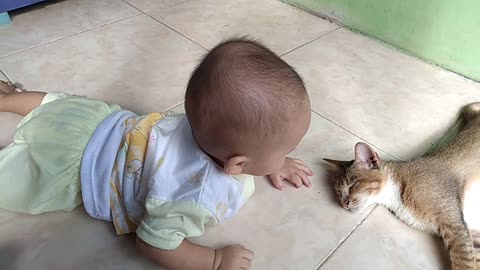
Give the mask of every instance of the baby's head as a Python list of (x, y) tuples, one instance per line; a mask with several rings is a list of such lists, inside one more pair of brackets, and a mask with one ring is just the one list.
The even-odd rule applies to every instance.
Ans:
[(187, 88), (185, 100), (186, 114), (192, 128), (193, 136), (200, 147), (224, 168), (225, 172), (232, 175), (242, 173), (254, 175), (266, 175), (276, 172), (284, 165), (286, 155), (295, 148), (310, 126), (310, 102), (302, 80), (295, 70), (271, 51), (257, 42), (244, 39), (231, 39), (218, 45), (207, 54), (193, 73)]

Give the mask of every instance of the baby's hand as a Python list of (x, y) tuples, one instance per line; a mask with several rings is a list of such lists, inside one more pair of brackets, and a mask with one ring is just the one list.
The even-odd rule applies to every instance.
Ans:
[(247, 270), (251, 268), (251, 262), (254, 256), (253, 252), (240, 245), (230, 245), (216, 251), (215, 261), (220, 260), (220, 263), (217, 269), (220, 270)]
[(283, 168), (279, 171), (268, 176), (272, 182), (272, 183), (277, 189), (282, 190), (284, 189), (283, 182), (284, 179), (290, 181), (295, 187), (299, 188), (304, 185), (310, 188), (312, 186), (309, 177), (313, 176), (313, 172), (305, 165), (303, 161), (296, 159), (289, 158), (287, 157)]

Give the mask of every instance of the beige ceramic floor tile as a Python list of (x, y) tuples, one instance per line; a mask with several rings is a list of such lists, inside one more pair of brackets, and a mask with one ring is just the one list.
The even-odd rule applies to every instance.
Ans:
[[(18, 122), (20, 121), (21, 117), (18, 115), (12, 114), (10, 113), (0, 112), (0, 149), (5, 146), (9, 144), (11, 142), (14, 130)], [(7, 79), (0, 71), (0, 80), (7, 81)]]
[(192, 1), (190, 0), (126, 0), (126, 2), (127, 2), (144, 12), (150, 12), (152, 11), (174, 6), (185, 2)]
[(394, 270), (428, 270), (449, 269), (448, 255), (444, 250), (440, 239), (413, 229), (403, 223), (383, 208), (378, 207), (366, 221), (359, 228), (320, 269), (323, 270), (348, 270), (352, 269), (363, 270), (377, 269)]
[(356, 34), (344, 29), (340, 29), (285, 56), (285, 60), (297, 68), (306, 81), (314, 110), (398, 158), (405, 159), (423, 154), (448, 128), (455, 120), (461, 107), (470, 102), (480, 100), (480, 85), (406, 55), (400, 53), (366, 37)]
[(172, 108), (168, 108), (168, 110), (178, 114), (183, 113), (185, 113), (184, 105), (183, 101), (181, 104), (177, 105)]
[(185, 35), (206, 48), (211, 48), (218, 42), (233, 35), (237, 36), (248, 35), (265, 43), (276, 52), (281, 54), (337, 28), (337, 26), (275, 0), (256, 1), (252, 0), (227, 0), (223, 1), (209, 0), (196, 0), (163, 10), (151, 13), (156, 18)]
[(47, 91), (66, 91), (119, 104), (123, 107), (139, 113), (163, 110), (176, 104), (183, 100), (184, 91), (189, 75), (203, 53), (203, 49), (145, 15), (141, 15), (103, 27), (0, 59), (0, 67), (7, 72), (14, 81), (22, 83), (29, 90), (40, 89)]
[(44, 214), (36, 216), (32, 216), (13, 213), (0, 209), (0, 264), (3, 269), (20, 270), (25, 269), (48, 270), (79, 269), (117, 269), (121, 270), (136, 269), (154, 270), (159, 268), (142, 257), (136, 249), (134, 236), (117, 236), (111, 224), (88, 217), (83, 208), (80, 207), (71, 212), (61, 212)]
[(140, 13), (135, 9), (122, 1), (114, 0), (89, 0), (73, 1), (53, 1), (52, 4), (47, 4), (33, 8), (28, 8), (14, 14), (12, 24), (5, 26), (0, 26), (0, 56), (31, 47), (46, 42), (73, 34), (104, 24), (128, 17)]

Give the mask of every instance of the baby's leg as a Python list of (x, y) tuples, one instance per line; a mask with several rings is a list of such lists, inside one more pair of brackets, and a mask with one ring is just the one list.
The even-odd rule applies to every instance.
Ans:
[(24, 116), (26, 115), (35, 108), (39, 106), (47, 93), (41, 92), (35, 92), (31, 91), (27, 92), (23, 92), (22, 90), (18, 89), (13, 85), (4, 81), (0, 80), (0, 112), (9, 112), (17, 114)]

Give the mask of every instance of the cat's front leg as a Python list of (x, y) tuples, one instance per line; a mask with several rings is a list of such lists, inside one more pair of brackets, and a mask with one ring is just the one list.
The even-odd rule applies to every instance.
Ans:
[(480, 269), (480, 231), (478, 230), (470, 230), (474, 248), (475, 250), (475, 254), (476, 258), (475, 258), (477, 270)]

